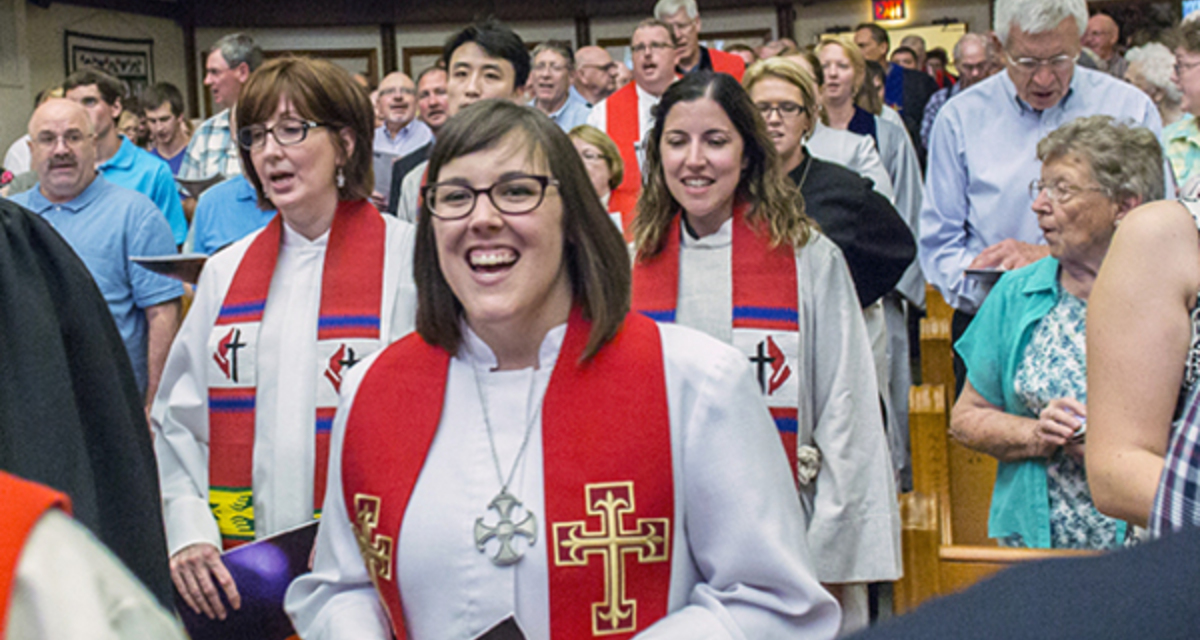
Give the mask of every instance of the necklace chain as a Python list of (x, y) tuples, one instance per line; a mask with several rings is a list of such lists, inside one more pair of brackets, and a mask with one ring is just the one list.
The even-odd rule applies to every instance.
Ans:
[(474, 374), (476, 387), (480, 402), (495, 470), (498, 482), (501, 486), (501, 493), (507, 492), (528, 444), (532, 431), (533, 426), (541, 411), (540, 402), (537, 407), (533, 407), (535, 391), (537, 385), (536, 370), (532, 371), (526, 407), (527, 411), (527, 422), (523, 439), (509, 472), (507, 480), (503, 475), (493, 431), (488, 415), (488, 407), (482, 383), (482, 374), (478, 366), (473, 363)]

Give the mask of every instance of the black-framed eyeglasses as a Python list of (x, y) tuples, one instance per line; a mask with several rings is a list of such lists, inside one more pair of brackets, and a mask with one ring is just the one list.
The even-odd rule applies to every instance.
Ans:
[(1040, 193), (1045, 190), (1050, 203), (1061, 205), (1067, 203), (1076, 195), (1082, 192), (1093, 191), (1108, 194), (1108, 189), (1099, 186), (1087, 187), (1081, 187), (1064, 183), (1051, 183), (1034, 179), (1029, 186), (1029, 192), (1032, 199), (1036, 200)]
[(434, 217), (444, 220), (457, 220), (467, 217), (474, 209), (479, 195), (486, 193), (495, 209), (505, 215), (519, 215), (528, 213), (539, 207), (543, 201), (547, 187), (559, 185), (557, 180), (545, 175), (522, 175), (506, 177), (487, 187), (477, 189), (457, 182), (445, 182), (428, 185), (422, 191), (426, 205)]
[(261, 124), (248, 125), (239, 129), (238, 134), (239, 145), (246, 149), (261, 149), (265, 144), (268, 133), (272, 135), (280, 146), (296, 145), (305, 140), (308, 132), (312, 128), (328, 126), (328, 124), (291, 118), (283, 118), (273, 126), (269, 128)]
[(763, 102), (754, 105), (765, 120), (769, 118), (772, 112), (777, 113), (781, 118), (790, 119), (797, 117), (808, 112), (807, 106), (789, 101), (784, 101), (775, 104)]

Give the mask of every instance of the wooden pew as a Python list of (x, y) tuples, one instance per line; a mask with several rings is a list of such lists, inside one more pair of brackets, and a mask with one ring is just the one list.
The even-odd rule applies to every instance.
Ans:
[(909, 421), (914, 491), (900, 496), (905, 577), (894, 584), (894, 611), (901, 614), (934, 597), (955, 592), (1013, 564), (1055, 557), (1086, 555), (1094, 552), (999, 548), (987, 535), (987, 521), (997, 464), (994, 458), (962, 447), (948, 437), (949, 416), (953, 401), (954, 377), (950, 350), (950, 310), (938, 293), (931, 288), (927, 293), (928, 317), (921, 322), (921, 346), (923, 385), (911, 387)]

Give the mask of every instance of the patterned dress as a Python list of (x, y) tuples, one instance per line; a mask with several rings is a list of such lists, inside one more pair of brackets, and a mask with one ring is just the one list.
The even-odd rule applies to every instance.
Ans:
[[(1014, 378), (1014, 390), (1030, 412), (1037, 416), (1054, 398), (1071, 397), (1086, 405), (1086, 302), (1062, 289), (1054, 308), (1040, 321), (1023, 353)], [(1060, 448), (1048, 460), (1046, 470), (1050, 512), (1051, 547), (1055, 548), (1106, 549), (1119, 546), (1123, 542), (1117, 539), (1117, 521), (1100, 514), (1093, 504), (1087, 482), (1084, 464), (1067, 454)], [(1018, 533), (1001, 540), (1004, 546), (1026, 546)]]

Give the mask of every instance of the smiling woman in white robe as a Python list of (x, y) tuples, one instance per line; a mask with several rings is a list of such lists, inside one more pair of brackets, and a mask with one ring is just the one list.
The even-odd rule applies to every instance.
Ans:
[(415, 253), (419, 290), (418, 330), (351, 373), (334, 428), (330, 480), (312, 573), (292, 583), (285, 605), (300, 635), (306, 638), (473, 638), (508, 620), (530, 638), (616, 636), (647, 638), (831, 638), (838, 627), (837, 605), (816, 581), (803, 535), (804, 518), (767, 411), (741, 354), (688, 328), (662, 327), (628, 312), (629, 262), (624, 242), (592, 192), (585, 169), (567, 137), (537, 111), (504, 102), (483, 101), (467, 108), (446, 126), (433, 153)]

